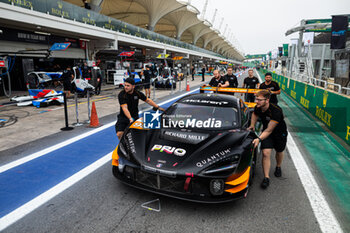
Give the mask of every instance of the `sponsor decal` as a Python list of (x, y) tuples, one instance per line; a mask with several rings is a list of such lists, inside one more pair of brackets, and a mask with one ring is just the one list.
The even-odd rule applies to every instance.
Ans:
[(329, 127), (331, 127), (331, 121), (332, 115), (331, 115), (328, 113), (323, 109), (317, 106), (316, 107), (316, 113), (315, 115), (321, 120)]
[(229, 103), (225, 101), (219, 101), (203, 100), (198, 100), (188, 99), (181, 102), (186, 103), (202, 103), (214, 105), (220, 105), (218, 106), (226, 105)]
[(301, 96), (300, 99), (300, 101), (301, 105), (308, 109), (309, 109), (309, 100), (308, 100), (305, 98)]
[(296, 99), (296, 92), (292, 90), (291, 89), (291, 93), (290, 91), (292, 98)]
[(161, 113), (157, 110), (155, 113), (145, 112), (143, 118), (144, 128), (153, 129), (160, 129), (161, 122), (160, 119)]
[(208, 136), (207, 134), (204, 135), (200, 134), (196, 134), (190, 133), (192, 134), (177, 132), (169, 131), (165, 131), (164, 134), (165, 135), (172, 137), (178, 138), (191, 140), (194, 141), (201, 141), (205, 140)]
[(219, 120), (214, 119), (216, 118), (210, 118), (206, 120), (189, 119), (182, 120), (178, 120), (176, 121), (171, 118), (170, 118), (166, 121), (167, 120), (163, 119), (163, 128), (173, 128), (171, 127), (178, 128), (176, 127), (183, 128), (190, 128), (188, 127), (197, 128), (221, 128), (222, 124), (223, 123)]
[(226, 157), (225, 156), (231, 152), (231, 149), (229, 148), (215, 154), (208, 157), (196, 163), (196, 166), (201, 168), (202, 167), (207, 164), (209, 165), (222, 159)]
[(162, 167), (164, 165), (161, 163), (159, 163), (155, 166), (158, 168)]
[(126, 138), (128, 142), (128, 143), (126, 144), (128, 148), (128, 152), (129, 150), (132, 154), (136, 154), (136, 150), (134, 141), (133, 141), (131, 133), (127, 133), (129, 134), (126, 134)]
[(186, 150), (181, 148), (179, 148), (163, 145), (154, 145), (151, 150), (151, 151), (155, 151), (164, 152), (168, 154), (175, 154), (176, 156), (180, 156), (180, 157), (185, 155), (186, 154)]

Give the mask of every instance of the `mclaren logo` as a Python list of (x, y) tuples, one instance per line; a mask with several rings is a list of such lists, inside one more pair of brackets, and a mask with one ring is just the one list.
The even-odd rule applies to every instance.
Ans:
[(202, 103), (214, 105), (226, 105), (229, 103), (225, 101), (218, 101), (206, 100), (192, 99), (188, 99), (183, 101), (185, 103)]
[(328, 96), (328, 92), (326, 91), (324, 91), (323, 98), (323, 107), (326, 108)]

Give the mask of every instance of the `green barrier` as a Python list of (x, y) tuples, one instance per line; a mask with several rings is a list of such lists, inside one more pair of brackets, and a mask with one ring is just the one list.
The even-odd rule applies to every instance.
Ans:
[[(277, 82), (282, 90), (300, 104), (305, 109), (314, 116), (325, 124), (329, 129), (343, 140), (350, 146), (350, 98), (319, 87), (308, 84), (298, 81), (273, 73), (272, 76), (273, 80)], [(264, 74), (269, 71), (265, 70), (261, 70)]]
[(73, 20), (95, 26), (112, 30), (154, 41), (164, 43), (170, 45), (195, 51), (218, 57), (227, 58), (217, 53), (200, 48), (194, 45), (183, 42), (133, 25), (121, 21), (95, 12), (69, 3), (61, 0), (0, 0), (0, 2), (40, 12), (67, 19)]

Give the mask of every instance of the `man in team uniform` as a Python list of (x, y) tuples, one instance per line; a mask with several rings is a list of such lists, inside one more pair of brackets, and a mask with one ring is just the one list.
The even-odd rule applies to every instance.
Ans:
[(120, 111), (117, 122), (115, 126), (118, 137), (120, 140), (126, 127), (137, 119), (139, 118), (139, 112), (138, 107), (139, 99), (143, 100), (150, 105), (162, 111), (166, 111), (144, 95), (142, 92), (135, 90), (135, 82), (133, 78), (126, 78), (124, 85), (124, 90), (119, 93), (118, 98), (120, 106)]
[(214, 76), (209, 83), (210, 86), (215, 87), (227, 87), (229, 86), (229, 82), (223, 77), (221, 76), (219, 71), (218, 70), (214, 70), (214, 73), (213, 71)]
[(271, 93), (270, 103), (276, 104), (278, 103), (277, 94), (278, 96), (281, 92), (280, 88), (277, 82), (273, 81), (272, 80), (272, 74), (268, 72), (268, 73), (265, 74), (265, 82), (261, 84), (260, 83), (259, 89), (268, 89)]
[(277, 105), (270, 103), (270, 99), (271, 95), (268, 90), (260, 90), (256, 95), (255, 103), (257, 103), (252, 114), (251, 124), (248, 130), (254, 130), (256, 123), (259, 117), (263, 125), (263, 130), (259, 137), (253, 140), (253, 144), (255, 149), (261, 142), (261, 147), (263, 156), (262, 161), (263, 168), (264, 178), (261, 184), (262, 189), (266, 189), (269, 185), (270, 179), (269, 174), (271, 161), (270, 160), (272, 149), (276, 150), (276, 168), (274, 174), (277, 178), (282, 176), (281, 166), (284, 156), (283, 152), (286, 146), (287, 140), (287, 127), (284, 118), (283, 112), (281, 108)]
[(150, 99), (151, 94), (150, 87), (151, 78), (152, 74), (149, 66), (147, 65), (145, 70), (143, 72), (145, 80), (144, 79), (145, 84), (144, 82), (145, 93), (148, 99), (149, 97)]
[[(253, 76), (253, 72), (254, 72), (251, 68), (248, 72), (248, 77), (245, 78), (243, 84), (243, 88), (245, 88), (254, 89), (259, 88), (259, 81), (257, 77)], [(245, 97), (245, 102), (253, 102), (255, 101), (255, 97), (254, 93), (247, 93)]]
[(232, 67), (228, 67), (227, 69), (227, 73), (224, 77), (229, 83), (229, 87), (233, 88), (237, 88), (238, 86), (238, 82), (237, 78), (233, 73), (233, 69)]

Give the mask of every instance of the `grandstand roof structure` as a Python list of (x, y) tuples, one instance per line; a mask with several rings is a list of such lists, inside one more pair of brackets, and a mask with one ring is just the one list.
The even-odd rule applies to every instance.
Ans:
[[(201, 12), (188, 1), (180, 0), (90, 0), (88, 2), (93, 10), (99, 13), (131, 24), (181, 41), (195, 45), (200, 47), (240, 61), (244, 60), (244, 56), (229, 40), (225, 35), (218, 30), (213, 28), (213, 24), (199, 16)], [(67, 2), (83, 7), (83, 2), (80, 0), (64, 0)]]

